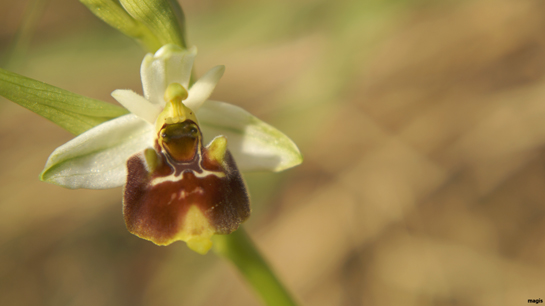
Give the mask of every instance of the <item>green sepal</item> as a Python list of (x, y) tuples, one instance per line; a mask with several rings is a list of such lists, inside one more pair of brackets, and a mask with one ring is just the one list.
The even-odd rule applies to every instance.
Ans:
[(63, 128), (76, 135), (80, 134), (93, 127), (104, 122), (128, 113), (126, 109), (106, 102), (82, 96), (48, 84), (28, 78), (0, 68), (0, 95), (48, 119)]
[(240, 107), (219, 101), (207, 100), (197, 112), (200, 127), (203, 133), (205, 143), (211, 141), (208, 137), (215, 135), (223, 135), (230, 141), (229, 150), (236, 159), (239, 170), (243, 172), (254, 171), (270, 171), (279, 172), (298, 165), (302, 163), (303, 159), (302, 155), (295, 143), (289, 137), (270, 125), (262, 121)]
[(115, 28), (124, 34), (135, 39), (147, 49), (148, 51), (153, 52), (157, 51), (162, 45), (152, 32), (143, 24), (136, 20), (127, 13), (117, 0), (79, 0), (83, 4), (95, 15), (111, 26)]
[(132, 17), (146, 26), (157, 38), (161, 45), (174, 44), (187, 49), (185, 34), (185, 19), (182, 10), (177, 1), (171, 0), (120, 0), (121, 4)]

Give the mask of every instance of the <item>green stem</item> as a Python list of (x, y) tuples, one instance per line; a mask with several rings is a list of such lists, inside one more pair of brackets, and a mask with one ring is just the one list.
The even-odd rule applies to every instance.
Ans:
[(284, 286), (278, 279), (247, 234), (242, 227), (230, 235), (215, 235), (213, 238), (214, 251), (218, 254), (228, 259), (235, 265), (246, 280), (257, 292), (268, 306), (293, 306), (297, 305), (291, 295)]

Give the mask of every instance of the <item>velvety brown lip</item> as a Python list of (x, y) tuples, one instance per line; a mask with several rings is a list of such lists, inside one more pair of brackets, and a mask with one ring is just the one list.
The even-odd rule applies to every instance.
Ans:
[[(159, 165), (150, 172), (144, 152), (135, 154), (127, 161), (128, 175), (124, 193), (124, 214), (127, 227), (130, 232), (140, 237), (161, 245), (169, 244), (177, 240), (177, 236), (187, 221), (186, 217), (191, 207), (196, 207), (208, 222), (215, 234), (229, 234), (238, 228), (239, 224), (247, 219), (250, 214), (249, 199), (244, 182), (230, 153), (228, 150), (222, 163), (210, 159), (207, 148), (202, 146), (201, 135), (197, 126), (185, 122), (174, 127), (164, 127), (161, 132), (165, 131), (167, 135), (161, 135), (156, 144), (157, 155), (160, 162), (155, 163)], [(197, 127), (197, 137), (194, 143), (189, 140), (187, 134), (193, 127)], [(191, 153), (182, 152), (174, 157), (172, 147), (176, 150), (190, 150)], [(187, 144), (196, 143), (193, 148)], [(168, 140), (161, 144), (162, 139)]]

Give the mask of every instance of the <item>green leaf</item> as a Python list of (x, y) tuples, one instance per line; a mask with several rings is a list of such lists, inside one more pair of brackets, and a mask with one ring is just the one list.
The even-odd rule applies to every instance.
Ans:
[(126, 109), (109, 103), (79, 95), (60, 88), (16, 74), (0, 68), (0, 95), (50, 120), (63, 128), (76, 135), (80, 134), (89, 129), (99, 124), (109, 120), (128, 113)]

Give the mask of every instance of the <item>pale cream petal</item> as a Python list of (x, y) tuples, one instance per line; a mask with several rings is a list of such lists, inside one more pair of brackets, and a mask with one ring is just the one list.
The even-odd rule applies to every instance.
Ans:
[(141, 67), (141, 74), (144, 96), (153, 103), (164, 107), (165, 103), (163, 96), (167, 86), (174, 82), (179, 83), (187, 89), (191, 75), (192, 68), (197, 49), (194, 47), (188, 50), (184, 50), (176, 45), (165, 45), (156, 52), (155, 55), (149, 54), (144, 58)]
[(141, 78), (144, 96), (148, 100), (153, 103), (162, 107), (165, 105), (164, 100), (162, 96), (166, 88), (165, 81), (165, 68), (164, 61), (159, 59), (155, 59), (152, 54), (147, 54), (144, 59), (141, 66)]
[(131, 90), (125, 90), (119, 89), (114, 91), (111, 95), (122, 105), (132, 113), (154, 125), (157, 118), (162, 109), (159, 106), (148, 101), (148, 100), (136, 93)]
[(166, 86), (172, 83), (178, 83), (182, 85), (185, 89), (188, 89), (192, 69), (195, 58), (197, 54), (197, 47), (193, 47), (186, 51), (181, 52), (179, 51), (173, 51), (169, 53), (165, 53), (164, 55), (166, 58)]
[(221, 65), (213, 68), (203, 75), (189, 90), (189, 94), (188, 99), (182, 102), (188, 107), (194, 111), (197, 111), (205, 101), (209, 98), (220, 79), (223, 75), (225, 70), (225, 66)]

